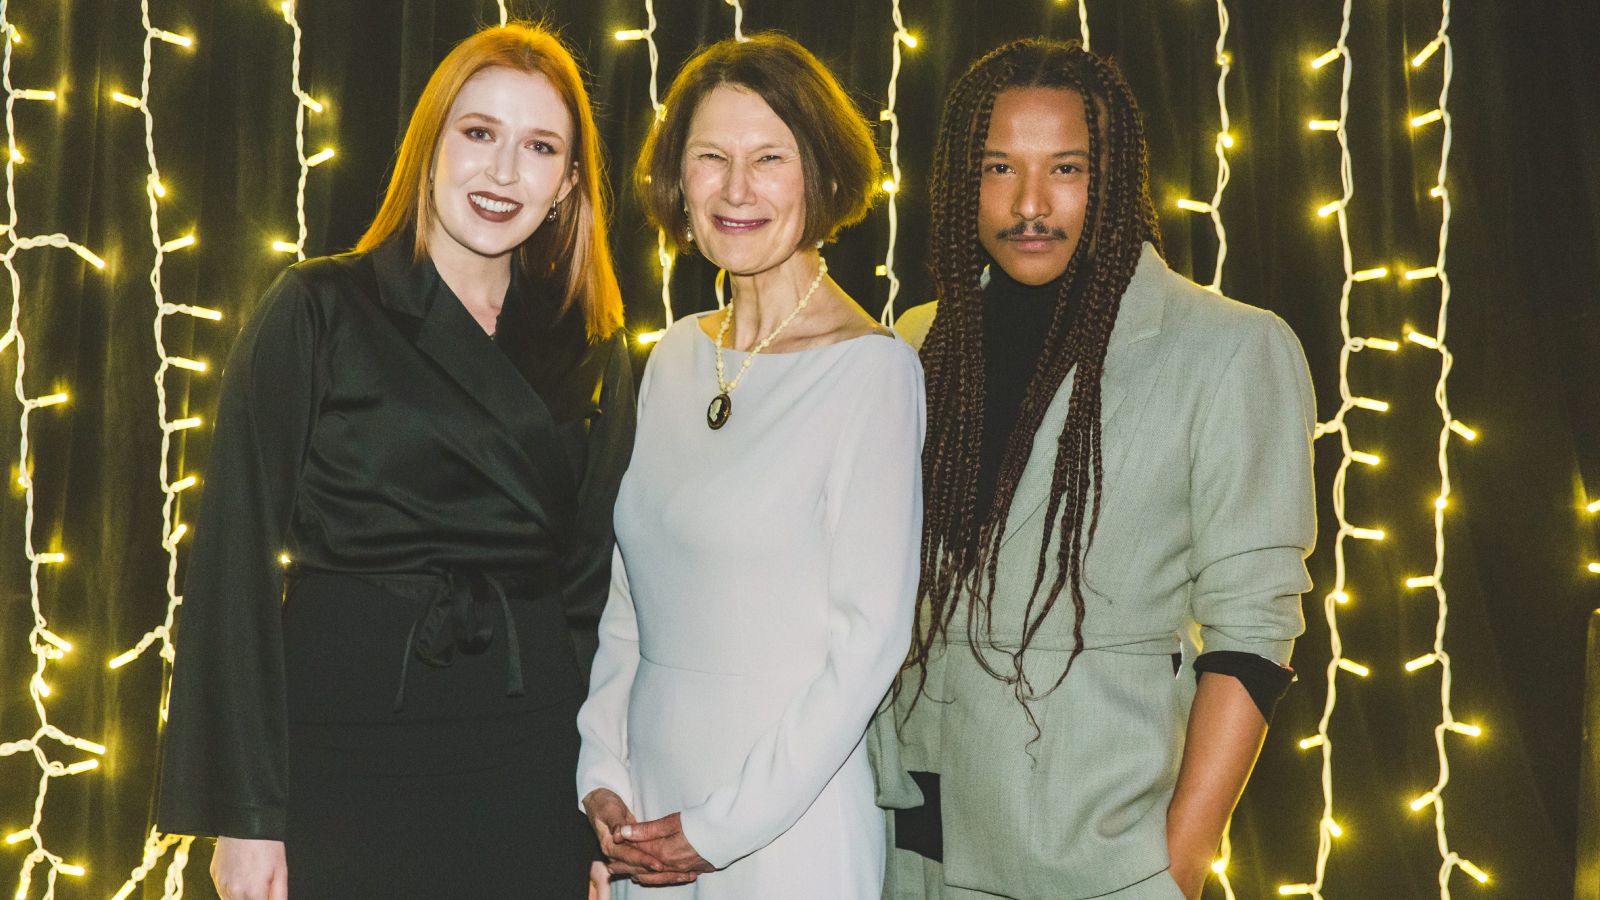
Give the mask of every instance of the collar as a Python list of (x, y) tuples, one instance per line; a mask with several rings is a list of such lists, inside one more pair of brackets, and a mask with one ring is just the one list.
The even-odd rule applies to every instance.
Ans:
[[(370, 253), (381, 307), (413, 320), (399, 323), (401, 332), (474, 402), (495, 418), (509, 433), (526, 456), (525, 462), (544, 510), (556, 512), (558, 520), (566, 520), (576, 500), (576, 486), (567, 467), (544, 465), (545, 461), (565, 457), (548, 407), (503, 352), (497, 351), (476, 321), (444, 282), (430, 259), (412, 262), (412, 237), (409, 231), (384, 242)], [(525, 287), (514, 263), (509, 295)]]
[(370, 255), (377, 281), (379, 303), (387, 309), (417, 318), (426, 318), (440, 295), (448, 290), (432, 261), (426, 257), (416, 262), (412, 257), (414, 242), (413, 232), (409, 229), (402, 233), (392, 236), (372, 251)]
[(985, 266), (980, 276), (980, 286), (986, 296), (986, 301), (998, 299), (1002, 302), (1013, 301), (1025, 303), (1037, 300), (1053, 300), (1059, 292), (1064, 274), (1049, 282), (1039, 285), (1026, 285), (1014, 279), (1001, 267), (992, 262)]
[(1174, 276), (1152, 243), (1146, 241), (1142, 247), (1140, 259), (1126, 289), (1123, 293), (1117, 317), (1110, 340), (1109, 348), (1113, 349), (1133, 344), (1158, 334), (1161, 330), (1168, 281)]

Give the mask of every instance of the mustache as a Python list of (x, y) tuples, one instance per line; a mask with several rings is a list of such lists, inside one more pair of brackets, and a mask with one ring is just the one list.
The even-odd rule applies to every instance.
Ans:
[(1012, 240), (1025, 237), (1045, 237), (1062, 240), (1066, 240), (1069, 236), (1064, 229), (1048, 226), (1042, 222), (1020, 222), (997, 233), (996, 237), (1001, 240)]

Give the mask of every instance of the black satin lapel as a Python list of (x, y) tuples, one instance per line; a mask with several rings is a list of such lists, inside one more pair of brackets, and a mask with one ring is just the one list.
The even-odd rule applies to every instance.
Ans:
[(553, 419), (544, 402), (474, 320), (461, 303), (440, 282), (418, 330), (415, 345), (507, 430), (525, 458), (517, 462), (525, 468), (523, 473), (506, 473), (515, 484), (514, 474), (524, 475), (537, 493), (537, 499), (559, 521), (570, 521), (576, 507), (577, 487)]

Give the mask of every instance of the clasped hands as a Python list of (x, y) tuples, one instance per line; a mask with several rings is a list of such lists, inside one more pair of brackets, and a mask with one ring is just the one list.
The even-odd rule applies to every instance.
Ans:
[(620, 797), (613, 790), (595, 789), (583, 799), (583, 804), (607, 861), (607, 870), (614, 875), (624, 875), (643, 885), (672, 885), (692, 882), (702, 873), (713, 871), (714, 867), (701, 857), (682, 833), (679, 813), (642, 823), (637, 820)]

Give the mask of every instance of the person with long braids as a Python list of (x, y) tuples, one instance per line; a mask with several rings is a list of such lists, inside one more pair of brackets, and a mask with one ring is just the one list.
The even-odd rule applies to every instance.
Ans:
[[(1255, 762), (1273, 705), (1290, 680), (1289, 650), (1303, 627), (1299, 595), (1310, 587), (1304, 563), (1315, 534), (1311, 460), (1314, 404), (1302, 348), (1280, 318), (1205, 290), (1166, 268), (1147, 182), (1146, 143), (1135, 100), (1115, 65), (1073, 43), (1025, 39), (1000, 47), (974, 63), (947, 96), (932, 177), (931, 264), (939, 302), (908, 310), (897, 326), (920, 349), (927, 376), (929, 424), (924, 460), (926, 511), (920, 575), (921, 607), (909, 659), (872, 735), (882, 805), (894, 810), (886, 897), (955, 900), (1101, 898), (1156, 900), (1198, 897), (1224, 827)], [(1181, 674), (1185, 633), (1199, 636), (1194, 678)]]
[(588, 699), (578, 718), (583, 742), (577, 789), (614, 873), (635, 879), (614, 884), (616, 897), (715, 900), (875, 900), (881, 889), (885, 856), (884, 814), (877, 807), (864, 733), (908, 650), (914, 610), (921, 517), (922, 377), (917, 355), (830, 280), (819, 248), (868, 211), (881, 168), (869, 126), (830, 71), (804, 47), (780, 34), (764, 33), (704, 47), (677, 74), (634, 173), (647, 215), (677, 249), (693, 248), (728, 273), (732, 291), (725, 309), (679, 319), (656, 345), (642, 381), (636, 446), (615, 507), (618, 552)]
[(243, 330), (227, 365), (180, 616), (157, 819), (162, 832), (218, 836), (210, 870), (223, 900), (582, 897), (597, 849), (584, 818), (573, 808), (571, 778), (580, 750), (575, 720), (610, 576), (612, 504), (632, 446), (635, 404), (619, 294), (606, 239), (605, 181), (596, 127), (579, 66), (554, 33), (516, 22), (479, 31), (449, 52), (421, 92), (378, 214), (354, 252), (293, 264), (276, 280)]

